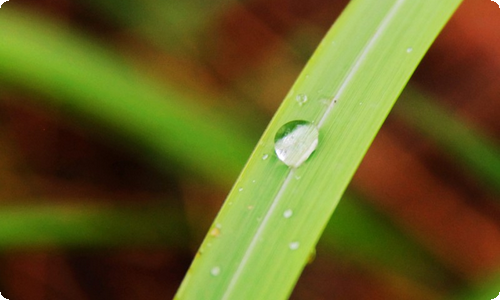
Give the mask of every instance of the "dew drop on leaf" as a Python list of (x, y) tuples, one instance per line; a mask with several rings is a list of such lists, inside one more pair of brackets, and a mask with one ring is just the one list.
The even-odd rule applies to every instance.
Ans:
[(301, 106), (307, 102), (308, 98), (306, 94), (298, 94), (296, 97), (296, 99), (297, 103)]
[(297, 250), (299, 248), (300, 244), (299, 242), (292, 242), (289, 244), (289, 248), (292, 250)]
[(284, 211), (283, 215), (285, 218), (289, 218), (293, 215), (293, 211), (290, 209), (288, 209)]
[(216, 227), (214, 228), (210, 231), (210, 235), (214, 237), (218, 237), (220, 234), (220, 229)]
[(268, 154), (264, 154), (262, 157), (262, 160), (266, 160), (269, 156)]
[(210, 270), (210, 274), (213, 276), (217, 276), (219, 275), (221, 270), (220, 271), (220, 267), (216, 266), (214, 267)]
[(413, 48), (411, 47), (407, 48), (406, 51), (407, 53), (411, 53), (413, 50)]
[(318, 143), (318, 138), (319, 134), (317, 128), (310, 122), (302, 120), (295, 120), (297, 121), (292, 121), (285, 124), (277, 131), (274, 142), (275, 142), (275, 151), (279, 159), (288, 166), (295, 168), (299, 167), (303, 162), (307, 160), (316, 148)]

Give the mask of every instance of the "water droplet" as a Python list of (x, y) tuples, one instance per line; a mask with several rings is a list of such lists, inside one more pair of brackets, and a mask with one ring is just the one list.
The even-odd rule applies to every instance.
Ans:
[(289, 248), (292, 250), (297, 250), (299, 248), (300, 244), (299, 242), (292, 242), (289, 244)]
[(210, 271), (210, 274), (213, 276), (217, 276), (219, 275), (221, 270), (220, 267), (216, 266), (217, 267), (213, 267)]
[(262, 160), (266, 160), (269, 156), (268, 154), (264, 154), (262, 157)]
[(279, 159), (288, 166), (296, 168), (309, 158), (312, 153), (317, 147), (319, 134), (317, 128), (310, 122), (302, 120), (295, 120), (297, 121), (292, 121), (285, 124), (277, 131), (275, 138), (275, 151)]
[(239, 188), (238, 190), (239, 192), (243, 191), (243, 188)]
[(413, 48), (412, 47), (408, 47), (406, 50), (407, 53), (411, 53), (413, 50)]
[(218, 237), (219, 236), (221, 231), (220, 230), (220, 229), (216, 227), (214, 228), (210, 231), (210, 235), (214, 237)]
[(288, 210), (284, 211), (283, 215), (285, 218), (289, 218), (293, 215), (293, 211), (290, 209), (286, 209)]
[(300, 106), (301, 106), (307, 102), (308, 100), (308, 98), (306, 94), (299, 94), (296, 96), (296, 100)]
[(252, 183), (255, 183), (256, 181), (257, 180), (252, 180)]
[(296, 176), (295, 177), (296, 180), (300, 180), (301, 178), (302, 177), (298, 175)]

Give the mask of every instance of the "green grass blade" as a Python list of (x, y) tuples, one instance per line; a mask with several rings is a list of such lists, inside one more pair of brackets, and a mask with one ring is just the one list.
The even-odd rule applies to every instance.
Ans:
[(0, 79), (5, 82), (28, 88), (49, 97), (52, 103), (70, 116), (78, 116), (96, 122), (138, 145), (146, 147), (149, 155), (148, 159), (165, 170), (173, 166), (167, 160), (179, 162), (194, 174), (199, 174), (217, 183), (223, 183), (227, 186), (237, 175), (243, 163), (249, 154), (254, 140), (239, 134), (241, 127), (240, 123), (232, 121), (223, 115), (198, 104), (175, 89), (153, 81), (138, 73), (103, 49), (83, 38), (75, 32), (70, 31), (25, 12), (21, 13), (8, 7), (0, 9)]
[[(305, 68), (268, 127), (216, 219), (176, 296), (179, 299), (283, 299), (288, 296), (304, 265), (360, 161), (402, 89), (431, 43), (459, 4), (460, 0), (434, 1), (427, 0), (421, 1), (390, 0), (382, 1), (358, 0), (351, 3), (327, 35)], [(278, 160), (274, 153), (273, 136), (284, 123), (301, 119), (314, 122), (320, 129), (320, 140), (316, 152), (298, 169), (290, 169)], [(302, 93), (310, 99), (301, 105), (294, 99)], [(288, 218), (283, 215), (288, 209), (294, 213)]]
[(92, 248), (127, 247), (154, 247), (185, 248), (189, 246), (189, 235), (186, 223), (178, 209), (165, 205), (161, 206), (127, 207), (112, 208), (101, 205), (75, 205), (37, 204), (28, 206), (10, 205), (3, 205), (0, 211), (0, 249), (6, 250), (11, 249), (69, 248), (78, 247)]
[(497, 145), (484, 133), (454, 116), (436, 103), (429, 101), (427, 97), (413, 88), (409, 88), (404, 91), (399, 102), (395, 107), (395, 113), (399, 117), (436, 142), (441, 148), (452, 156), (458, 164), (462, 165), (469, 170), (476, 176), (488, 184), (495, 192), (500, 192), (500, 151)]

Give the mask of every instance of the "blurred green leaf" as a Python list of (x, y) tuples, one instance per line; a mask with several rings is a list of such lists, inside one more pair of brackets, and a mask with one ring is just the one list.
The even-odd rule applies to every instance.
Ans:
[(76, 32), (65, 29), (33, 15), (6, 7), (0, 11), (0, 79), (23, 88), (28, 88), (45, 96), (52, 101), (52, 105), (58, 107), (68, 115), (68, 119), (75, 116), (96, 122), (101, 127), (107, 128), (147, 151), (146, 158), (164, 170), (181, 166), (187, 168), (190, 174), (198, 174), (216, 183), (221, 183), (226, 186), (237, 174), (252, 148), (253, 140), (246, 135), (242, 135), (241, 125), (236, 121), (199, 104), (175, 89), (155, 81), (133, 70), (106, 50), (83, 38)]
[(151, 247), (185, 248), (189, 246), (189, 232), (182, 212), (174, 207), (164, 205), (134, 206), (107, 207), (102, 205), (87, 205), (34, 204), (30, 205), (3, 205), (0, 209), (0, 250), (16, 249), (63, 248), (91, 248), (128, 247), (132, 246)]
[(458, 165), (462, 166), (486, 183), (491, 188), (497, 192), (500, 192), (500, 151), (498, 145), (489, 137), (486, 134), (464, 120), (454, 115), (448, 110), (434, 102), (426, 95), (414, 88), (407, 88), (402, 95), (401, 99), (395, 107), (395, 114), (406, 122), (431, 139), (449, 155), (456, 161)]

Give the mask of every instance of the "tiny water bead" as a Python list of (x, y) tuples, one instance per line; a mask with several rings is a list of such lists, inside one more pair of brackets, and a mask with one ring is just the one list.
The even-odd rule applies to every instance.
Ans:
[(292, 250), (297, 250), (299, 248), (300, 244), (299, 242), (292, 242), (289, 244), (289, 248)]
[(238, 190), (239, 192), (243, 191), (243, 188), (239, 188)]
[(262, 157), (262, 160), (266, 160), (269, 156), (268, 154), (264, 154)]
[(214, 237), (218, 237), (220, 234), (221, 233), (220, 228), (216, 227), (215, 227), (210, 231), (210, 235)]
[(307, 160), (317, 147), (319, 134), (316, 126), (310, 122), (303, 120), (295, 120), (297, 121), (292, 121), (285, 124), (277, 131), (274, 142), (275, 144), (275, 151), (279, 159), (288, 166), (295, 168), (299, 167), (303, 162)]
[(288, 209), (284, 211), (283, 215), (285, 218), (289, 218), (293, 215), (293, 211), (290, 209)]
[(406, 50), (407, 53), (411, 53), (413, 50), (413, 48), (412, 47), (408, 47)]
[(308, 98), (306, 94), (298, 94), (295, 99), (296, 99), (297, 103), (301, 106), (307, 102), (308, 100)]
[(220, 267), (216, 266), (214, 267), (210, 270), (210, 274), (213, 276), (217, 276), (219, 275), (221, 270)]

